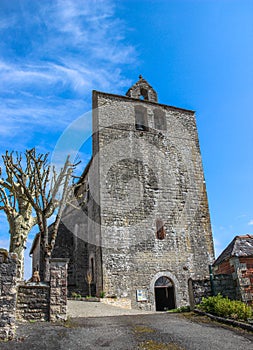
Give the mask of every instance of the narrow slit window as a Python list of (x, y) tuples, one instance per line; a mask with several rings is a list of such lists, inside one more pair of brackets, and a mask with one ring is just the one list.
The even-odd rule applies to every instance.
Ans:
[(156, 238), (160, 240), (161, 240), (165, 239), (166, 233), (164, 226), (164, 224), (162, 220), (161, 219), (157, 219), (156, 222)]
[(95, 275), (94, 260), (94, 259), (95, 258), (91, 258), (90, 263), (91, 261), (91, 272), (92, 280), (94, 283)]

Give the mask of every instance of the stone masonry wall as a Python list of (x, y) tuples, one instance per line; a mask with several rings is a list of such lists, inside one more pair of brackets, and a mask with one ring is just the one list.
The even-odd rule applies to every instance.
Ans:
[(16, 326), (15, 327), (16, 318), (20, 320), (55, 321), (59, 319), (66, 320), (67, 306), (67, 267), (68, 259), (51, 259), (50, 264), (50, 275), (51, 273), (50, 285), (33, 284), (17, 286), (16, 271), (17, 273), (17, 258), (16, 254), (9, 254), (5, 249), (0, 249), (0, 340), (9, 340), (14, 338)]
[(20, 320), (24, 320), (31, 321), (29, 320), (44, 321), (49, 321), (49, 301), (50, 289), (49, 285), (22, 285), (18, 287), (17, 306), (17, 318)]
[(193, 280), (189, 281), (189, 292), (190, 292), (192, 297), (190, 300), (190, 306), (193, 308), (195, 305), (200, 303), (203, 297), (207, 297), (212, 296), (212, 292), (210, 280), (208, 279), (204, 279), (206, 280)]
[(200, 303), (203, 297), (208, 297), (214, 295), (220, 294), (232, 300), (237, 299), (236, 288), (232, 275), (221, 274), (219, 275), (214, 275), (212, 282), (208, 279), (202, 280), (189, 280), (189, 284), (190, 304), (192, 308), (196, 304)]
[(50, 321), (66, 320), (67, 316), (67, 279), (68, 259), (59, 258), (55, 258), (50, 260)]
[(227, 297), (232, 300), (233, 300), (237, 299), (236, 292), (236, 287), (235, 282), (233, 279), (232, 275), (225, 274), (221, 274), (219, 275), (215, 275), (213, 279), (213, 283), (214, 295), (220, 294), (219, 293), (225, 297)]
[(0, 252), (0, 339), (3, 340), (12, 339), (15, 334), (15, 318), (16, 304), (16, 278), (17, 262), (17, 258), (15, 254), (10, 254), (5, 250), (1, 249)]
[(20, 320), (24, 320), (28, 321), (32, 320), (41, 321), (49, 321), (64, 320), (66, 319), (67, 297), (67, 265), (68, 259), (50, 259), (50, 284), (42, 284), (30, 283), (26, 285), (20, 285), (18, 288), (16, 316)]

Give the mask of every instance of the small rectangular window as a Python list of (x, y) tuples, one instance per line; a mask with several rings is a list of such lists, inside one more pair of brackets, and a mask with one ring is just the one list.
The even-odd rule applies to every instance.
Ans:
[(161, 240), (165, 239), (166, 233), (164, 226), (164, 224), (162, 220), (161, 219), (157, 219), (156, 222), (156, 238), (160, 240)]

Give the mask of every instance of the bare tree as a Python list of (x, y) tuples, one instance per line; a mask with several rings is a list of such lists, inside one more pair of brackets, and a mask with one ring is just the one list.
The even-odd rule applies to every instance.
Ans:
[[(38, 224), (41, 236), (41, 246), (45, 262), (51, 254), (54, 244), (62, 212), (66, 203), (71, 187), (69, 184), (75, 165), (71, 164), (68, 156), (63, 167), (58, 171), (48, 163), (48, 158), (49, 154), (36, 154), (35, 148), (26, 151), (24, 160), (21, 153), (7, 152), (2, 156), (5, 168), (5, 176), (0, 179), (0, 210), (4, 211), (7, 217), (9, 223), (10, 239), (10, 251), (15, 252), (18, 256), (19, 261), (18, 272), (18, 277), (22, 280), (24, 269), (24, 250), (29, 232), (34, 225)], [(47, 219), (52, 216), (58, 207), (58, 211), (54, 225), (52, 234), (49, 241)], [(0, 167), (0, 176), (4, 175)]]

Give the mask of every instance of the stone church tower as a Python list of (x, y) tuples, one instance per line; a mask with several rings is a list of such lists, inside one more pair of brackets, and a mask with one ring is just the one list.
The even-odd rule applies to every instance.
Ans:
[(74, 233), (72, 239), (64, 243), (60, 232), (54, 256), (62, 255), (64, 245), (64, 255), (70, 257), (69, 284), (70, 290), (79, 290), (83, 293), (87, 292), (86, 273), (90, 271), (93, 279), (92, 286), (93, 293), (99, 295), (102, 291), (108, 296), (122, 298), (134, 307), (149, 310), (164, 310), (189, 304), (189, 280), (208, 278), (208, 265), (213, 262), (214, 252), (206, 190), (194, 111), (187, 110), (158, 103), (157, 93), (141, 75), (138, 82), (131, 87), (124, 96), (93, 91), (93, 156), (83, 174), (77, 194), (83, 194), (82, 215), (67, 210), (63, 223), (68, 223), (69, 234)]

